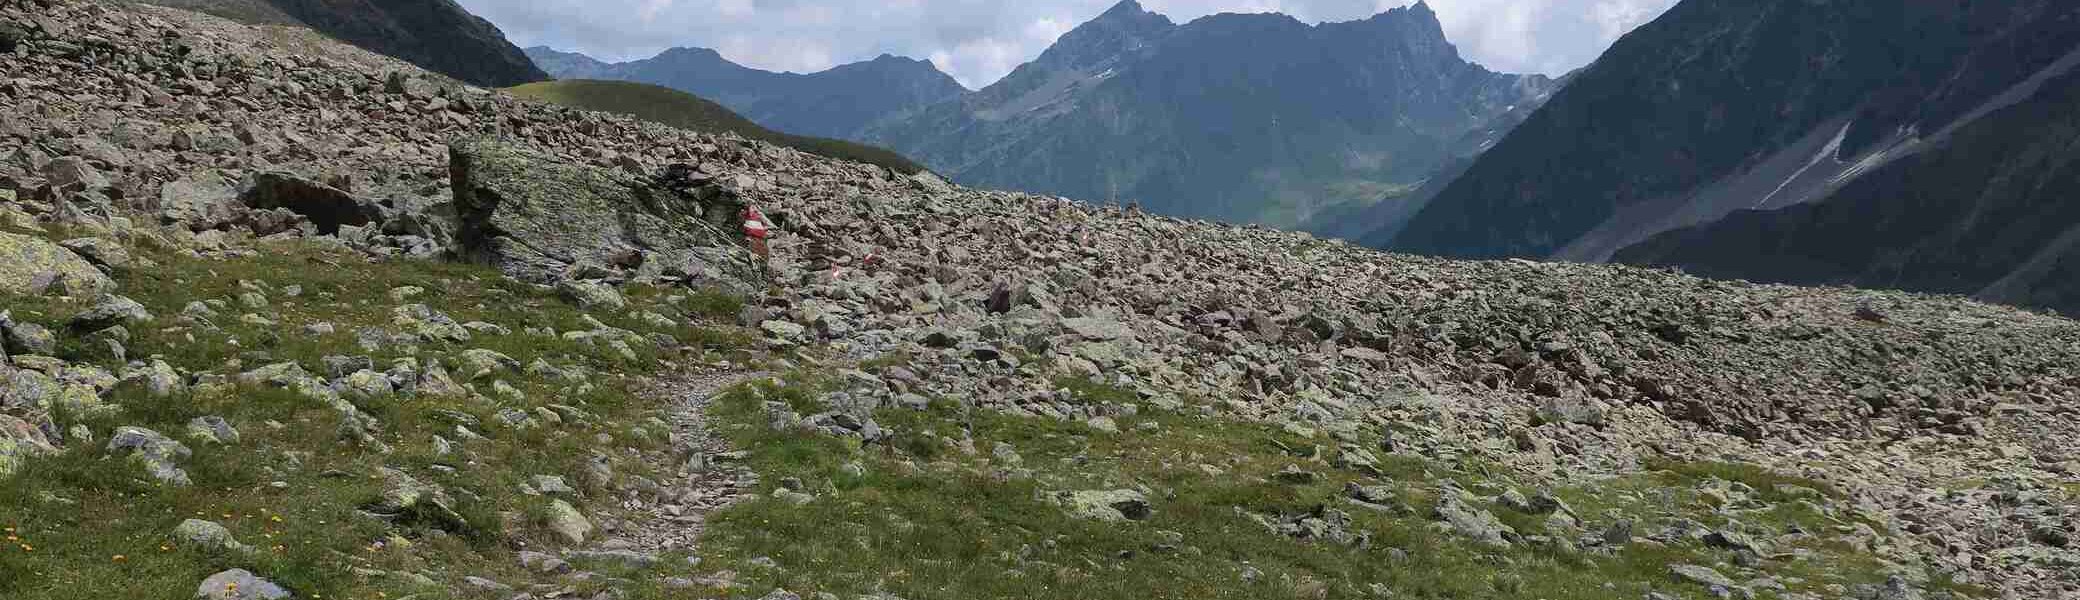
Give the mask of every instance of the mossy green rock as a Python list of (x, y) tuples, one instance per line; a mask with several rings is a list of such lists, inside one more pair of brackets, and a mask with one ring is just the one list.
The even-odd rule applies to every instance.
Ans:
[(91, 295), (115, 288), (113, 281), (85, 259), (58, 244), (39, 238), (0, 232), (0, 294), (28, 295), (42, 292), (52, 282), (40, 280), (42, 275), (53, 274), (61, 278), (67, 292), (77, 295)]
[(748, 252), (738, 245), (734, 236), (706, 220), (719, 214), (734, 220), (735, 205), (721, 200), (706, 202), (658, 188), (626, 172), (568, 164), (489, 138), (475, 138), (451, 144), (451, 175), (460, 223), (458, 242), (465, 257), (496, 266), (514, 278), (540, 283), (558, 282), (579, 265), (625, 267), (638, 276), (682, 275), (711, 284), (747, 289), (757, 276)]

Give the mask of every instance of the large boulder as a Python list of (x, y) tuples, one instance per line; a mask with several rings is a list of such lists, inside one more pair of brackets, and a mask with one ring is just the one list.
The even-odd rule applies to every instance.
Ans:
[(164, 184), (160, 191), (161, 218), (168, 223), (183, 223), (197, 231), (216, 229), (245, 222), (251, 211), (219, 173), (213, 170), (195, 172), (181, 179)]
[(252, 175), (243, 183), (240, 198), (247, 207), (258, 210), (282, 209), (308, 219), (321, 235), (337, 235), (344, 226), (366, 227), (382, 219), (382, 211), (376, 204), (334, 187), (292, 174), (277, 172), (263, 172)]
[(55, 284), (62, 284), (67, 293), (77, 295), (91, 295), (114, 288), (114, 282), (90, 262), (72, 251), (50, 241), (34, 237), (0, 232), (0, 294), (23, 295), (43, 294)]
[(711, 284), (749, 289), (758, 276), (751, 256), (735, 241), (735, 236), (705, 219), (732, 209), (722, 201), (704, 202), (694, 196), (669, 190), (625, 172), (563, 163), (491, 138), (456, 141), (450, 148), (454, 202), (459, 217), (458, 252), (470, 259), (491, 264), (517, 279), (546, 284), (561, 280), (578, 265), (609, 265), (629, 270), (636, 276), (684, 276)]

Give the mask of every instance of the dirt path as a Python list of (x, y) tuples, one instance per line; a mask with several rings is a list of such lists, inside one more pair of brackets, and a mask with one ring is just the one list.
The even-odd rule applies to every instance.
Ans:
[(630, 523), (630, 528), (617, 536), (634, 543), (638, 551), (655, 554), (696, 548), (708, 514), (729, 505), (757, 482), (754, 474), (716, 459), (733, 451), (725, 441), (710, 435), (705, 426), (704, 412), (710, 401), (730, 387), (768, 375), (760, 372), (717, 371), (676, 375), (651, 381), (644, 393), (674, 400), (666, 420), (672, 425), (670, 454), (658, 457), (657, 473), (669, 479), (658, 482), (663, 489), (655, 503), (632, 502), (623, 507), (638, 515), (647, 513), (650, 518)]

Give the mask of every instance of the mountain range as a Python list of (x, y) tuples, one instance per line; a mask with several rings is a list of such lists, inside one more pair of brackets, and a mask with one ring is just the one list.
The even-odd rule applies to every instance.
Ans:
[(850, 139), (870, 122), (888, 115), (955, 98), (968, 90), (929, 62), (887, 55), (810, 74), (773, 72), (741, 66), (724, 58), (718, 51), (702, 48), (673, 48), (648, 59), (610, 64), (579, 53), (560, 52), (544, 46), (524, 50), (537, 64), (558, 78), (632, 81), (668, 87), (710, 99), (766, 127), (794, 134)]
[[(1293, 226), (1324, 210), (1369, 206), (1418, 186), (1441, 168), (1481, 152), (1557, 88), (1551, 78), (1495, 73), (1464, 60), (1446, 38), (1434, 12), (1422, 2), (1359, 21), (1310, 25), (1280, 14), (1221, 14), (1179, 25), (1128, 0), (1062, 36), (1038, 57), (986, 88), (967, 93), (927, 63), (887, 57), (806, 75), (768, 73), (731, 64), (713, 51), (681, 48), (644, 61), (612, 64), (538, 47), (528, 52), (555, 76), (634, 80), (665, 85), (715, 99), (763, 125), (791, 132), (853, 139), (895, 149), (964, 184), (1051, 193), (1085, 200), (1133, 203), (1164, 214)], [(899, 98), (824, 100), (894, 91)]]
[(2073, 260), (2065, 195), (2073, 189), (2058, 155), (2074, 141), (2058, 75), (2080, 62), (2080, 6), (2047, 0), (1989, 3), (1771, 1), (1736, 3), (1689, 0), (1622, 39), (1516, 130), (1444, 188), (1397, 234), (1376, 231), (1366, 242), (1416, 253), (1466, 257), (1529, 257), (1587, 261), (1621, 260), (1696, 269), (1716, 275), (1770, 281), (1874, 285), (1966, 294), (2072, 309), (2078, 284), (2045, 276)]

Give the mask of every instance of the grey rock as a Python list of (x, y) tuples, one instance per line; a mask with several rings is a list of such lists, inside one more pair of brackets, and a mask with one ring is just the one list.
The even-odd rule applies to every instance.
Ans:
[(127, 324), (148, 324), (155, 318), (137, 301), (111, 294), (101, 294), (91, 307), (71, 317), (66, 325), (75, 332), (92, 332), (106, 329), (113, 326)]
[(1114, 490), (1072, 491), (1058, 492), (1050, 496), (1057, 503), (1061, 505), (1074, 517), (1109, 522), (1137, 521), (1147, 519), (1152, 513), (1152, 507), (1144, 494), (1134, 490), (1120, 489)]
[(293, 597), (288, 590), (273, 582), (259, 577), (243, 569), (232, 569), (214, 574), (204, 580), (197, 588), (196, 597), (203, 600), (283, 600)]
[(92, 263), (72, 251), (43, 239), (0, 231), (0, 293), (27, 296), (44, 294), (55, 285), (62, 284), (64, 291), (76, 295), (91, 295), (114, 289), (115, 283)]
[(1509, 548), (1517, 533), (1487, 510), (1465, 504), (1453, 490), (1448, 489), (1441, 493), (1433, 514), (1451, 532), (1486, 546), (1501, 548)]
[(229, 530), (221, 524), (209, 521), (196, 519), (187, 519), (180, 523), (175, 529), (172, 535), (173, 539), (184, 546), (209, 552), (224, 551), (243, 553), (253, 551), (252, 547), (237, 541)]
[(218, 416), (204, 416), (194, 418), (187, 423), (186, 428), (189, 437), (206, 442), (221, 445), (237, 445), (240, 440), (240, 434), (226, 420)]
[(124, 455), (143, 466), (148, 474), (165, 484), (179, 486), (189, 485), (191, 481), (187, 473), (178, 467), (177, 463), (185, 461), (192, 455), (192, 451), (184, 445), (152, 430), (133, 426), (123, 426), (116, 430), (106, 447), (109, 452)]
[(588, 309), (599, 308), (613, 310), (626, 309), (627, 301), (617, 288), (603, 282), (566, 279), (558, 282), (555, 287), (560, 296), (581, 308)]
[[(544, 284), (556, 282), (569, 268), (580, 263), (633, 267), (638, 273), (662, 273), (665, 269), (704, 264), (700, 271), (718, 270), (723, 278), (715, 283), (742, 290), (754, 289), (753, 282), (760, 280), (747, 253), (737, 245), (733, 232), (717, 225), (735, 220), (737, 203), (725, 197), (691, 198), (649, 186), (624, 172), (567, 164), (498, 140), (480, 138), (457, 142), (450, 147), (453, 194), (461, 222), (457, 244), (465, 255), (496, 266), (515, 278)], [(617, 227), (598, 227), (598, 223), (616, 223)]]

